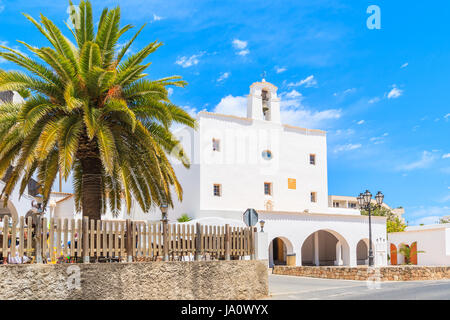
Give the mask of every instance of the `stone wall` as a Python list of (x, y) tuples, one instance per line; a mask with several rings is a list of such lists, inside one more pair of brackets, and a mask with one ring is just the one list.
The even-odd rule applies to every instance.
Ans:
[(268, 295), (268, 275), (266, 262), (260, 261), (203, 261), (199, 262), (165, 262), (129, 263), (71, 264), (47, 265), (0, 265), (0, 299), (102, 299), (138, 300), (149, 299), (185, 299), (189, 300), (204, 299), (257, 299)]
[(423, 280), (433, 280), (450, 279), (450, 266), (414, 266), (407, 265), (403, 266), (395, 266), (368, 268), (367, 266), (351, 267), (337, 267), (332, 266), (326, 267), (319, 267), (295, 266), (291, 267), (285, 266), (275, 266), (273, 270), (273, 274), (299, 276), (309, 277), (334, 279), (357, 280), (379, 279), (381, 281), (400, 281)]

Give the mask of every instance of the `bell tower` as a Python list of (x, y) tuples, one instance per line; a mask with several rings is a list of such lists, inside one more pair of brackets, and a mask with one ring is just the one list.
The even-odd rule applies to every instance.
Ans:
[(265, 121), (269, 121), (279, 123), (281, 122), (280, 115), (280, 100), (277, 96), (277, 92), (278, 88), (272, 84), (262, 79), (262, 81), (253, 83), (250, 87), (250, 93), (248, 96), (247, 117), (252, 119)]

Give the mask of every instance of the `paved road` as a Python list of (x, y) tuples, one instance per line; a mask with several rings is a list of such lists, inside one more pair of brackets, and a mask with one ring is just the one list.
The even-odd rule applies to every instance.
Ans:
[(379, 288), (374, 288), (370, 289), (365, 281), (338, 280), (330, 279), (319, 279), (302, 277), (275, 275), (269, 274), (269, 287), (270, 295), (269, 299), (282, 300), (350, 300), (400, 300), (431, 299), (450, 300), (450, 281), (420, 281), (398, 282), (384, 282), (380, 283)]

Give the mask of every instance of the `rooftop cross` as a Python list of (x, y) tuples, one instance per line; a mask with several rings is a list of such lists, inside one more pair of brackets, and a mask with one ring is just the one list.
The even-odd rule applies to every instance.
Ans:
[(267, 72), (265, 71), (263, 71), (261, 75), (263, 83), (264, 81), (265, 83), (265, 79), (267, 75)]

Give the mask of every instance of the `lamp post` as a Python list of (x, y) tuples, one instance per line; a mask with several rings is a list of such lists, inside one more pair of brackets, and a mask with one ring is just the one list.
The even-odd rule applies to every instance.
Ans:
[(262, 232), (264, 232), (264, 228), (265, 222), (264, 220), (260, 220), (259, 224), (260, 222), (260, 232), (264, 233)]
[[(372, 210), (371, 205), (372, 195), (368, 189), (364, 193), (360, 193), (360, 194), (357, 198), (360, 208), (364, 209), (368, 211), (369, 221), (369, 266), (373, 266), (374, 264), (374, 258), (372, 244), (372, 239), (371, 216)], [(378, 206), (381, 206), (383, 202), (384, 196), (381, 192), (380, 190), (375, 197)]]
[(168, 220), (167, 215), (168, 209), (168, 205), (164, 203), (160, 206), (161, 214), (162, 212), (162, 217), (161, 221), (163, 225), (163, 248), (164, 252), (163, 261), (169, 261), (168, 242), (167, 236), (168, 232)]

